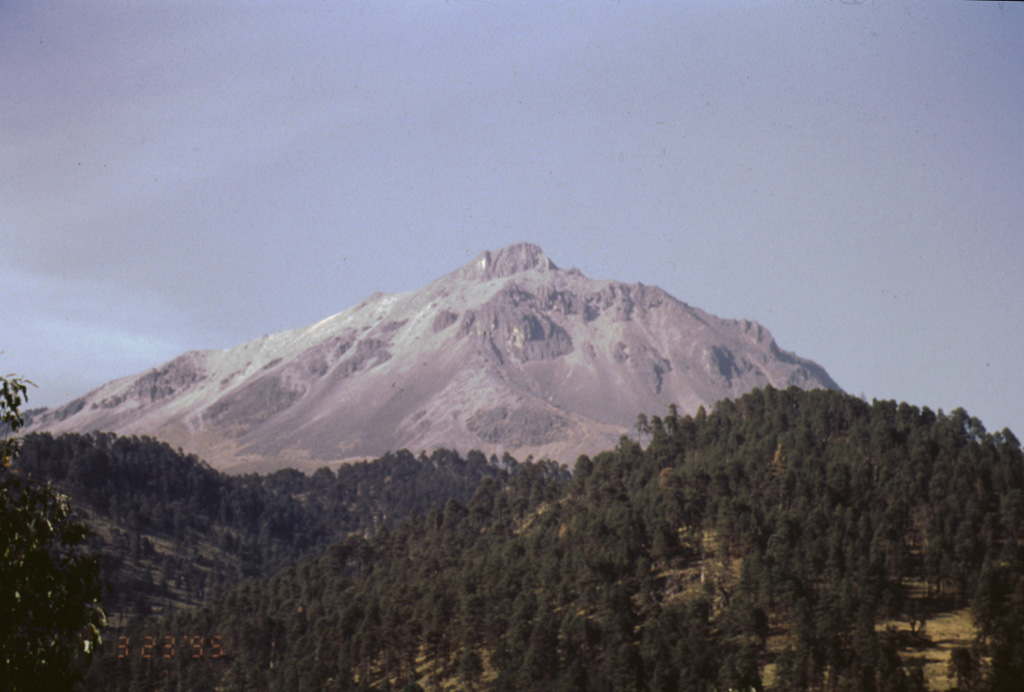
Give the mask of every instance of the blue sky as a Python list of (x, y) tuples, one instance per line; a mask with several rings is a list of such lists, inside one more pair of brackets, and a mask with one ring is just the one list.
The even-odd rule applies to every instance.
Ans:
[(781, 347), (818, 361), (848, 392), (949, 410), (961, 405), (990, 428), (1024, 432), (1024, 366), (1019, 355), (1024, 332), (1024, 4), (957, 0), (833, 2), (503, 2), (496, 0), (204, 3), (181, 0), (76, 0), (48, 3), (0, 2), (0, 369), (34, 379), (31, 405), (61, 404), (114, 377), (139, 372), (190, 349), (226, 347), (269, 333), (310, 323), (355, 305), (372, 292), (414, 290), (487, 250), (525, 239), (539, 244), (555, 262), (590, 276), (659, 285), (678, 298), (723, 317), (756, 319), (772, 331)]

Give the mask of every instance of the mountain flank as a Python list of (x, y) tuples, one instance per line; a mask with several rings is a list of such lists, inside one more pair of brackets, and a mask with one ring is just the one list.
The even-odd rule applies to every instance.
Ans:
[(390, 450), (477, 449), (487, 454), (548, 457), (571, 465), (578, 455), (608, 448), (635, 423), (638, 413), (663, 414), (672, 403), (684, 414), (762, 386), (840, 389), (821, 366), (781, 349), (766, 328), (753, 321), (721, 319), (680, 301), (658, 287), (587, 278), (576, 269), (562, 270), (535, 245), (522, 243), (479, 254), (473, 261), (417, 291), (400, 294), (375, 293), (360, 304), (310, 326), (267, 336), (225, 350), (191, 351), (143, 373), (115, 380), (61, 407), (35, 414), (29, 430), (59, 432), (107, 431), (151, 435), (205, 458), (216, 468), (238, 472), (292, 467), (309, 469), (347, 459), (380, 456)]
[[(467, 502), (456, 497), (369, 534), (348, 535), (296, 565), (209, 596), (201, 607), (126, 625), (121, 641), (111, 635), (88, 672), (85, 690), (181, 689), (202, 692), (475, 690), (481, 692), (615, 691), (918, 692), (933, 690), (1016, 692), (1024, 688), (1024, 464), (1019, 440), (1008, 430), (992, 433), (961, 408), (947, 414), (893, 401), (866, 402), (834, 391), (762, 388), (692, 416), (652, 416), (646, 447), (627, 437), (595, 457), (580, 457), (572, 477), (551, 461), (509, 463), (493, 477), (476, 459), (481, 479)], [(261, 477), (263, 487), (304, 489), (300, 473), (285, 471)], [(306, 536), (302, 515), (272, 512), (267, 525)], [(219, 644), (217, 659), (173, 644), (183, 634)], [(314, 494), (333, 506), (343, 493), (354, 497), (340, 470), (330, 491)], [(330, 488), (332, 472), (323, 469), (309, 483)], [(434, 477), (462, 465), (451, 456)]]

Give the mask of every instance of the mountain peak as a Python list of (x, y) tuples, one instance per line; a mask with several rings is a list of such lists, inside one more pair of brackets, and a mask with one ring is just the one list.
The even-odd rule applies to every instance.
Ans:
[(464, 269), (464, 274), (483, 279), (501, 278), (510, 276), (518, 273), (535, 269), (541, 271), (555, 270), (559, 268), (548, 258), (540, 247), (531, 243), (521, 242), (507, 246), (495, 251), (483, 251), (468, 265)]
[(141, 374), (113, 381), (59, 408), (35, 415), (30, 429), (62, 432), (100, 430), (155, 436), (200, 455), (218, 467), (243, 471), (300, 465), (311, 469), (328, 462), (383, 454), (386, 450), (446, 448), (570, 460), (613, 447), (640, 412), (663, 413), (671, 403), (686, 413), (764, 385), (838, 388), (821, 366), (780, 349), (766, 329), (752, 322), (720, 319), (689, 306), (655, 287), (586, 278), (576, 270), (559, 270), (536, 244), (519, 243), (479, 254), (475, 260), (420, 291), (397, 295), (375, 294), (358, 306), (315, 324), (222, 350), (190, 353)]

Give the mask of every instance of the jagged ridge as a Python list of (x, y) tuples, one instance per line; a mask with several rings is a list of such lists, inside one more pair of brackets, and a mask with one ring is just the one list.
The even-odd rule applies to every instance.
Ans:
[(318, 465), (347, 458), (379, 455), (395, 449), (429, 450), (440, 447), (550, 456), (566, 463), (613, 444), (641, 412), (658, 415), (675, 403), (683, 413), (763, 385), (838, 388), (821, 366), (780, 349), (766, 328), (754, 322), (720, 319), (683, 303), (657, 287), (589, 279), (576, 270), (560, 270), (537, 245), (522, 243), (482, 253), (471, 262), (418, 291), (396, 295), (376, 293), (356, 307), (307, 327), (272, 335), (222, 351), (191, 352), (140, 375), (114, 381), (61, 408), (36, 416), (31, 428), (59, 431), (113, 430), (124, 434), (151, 434), (206, 457), (217, 466), (241, 469)]

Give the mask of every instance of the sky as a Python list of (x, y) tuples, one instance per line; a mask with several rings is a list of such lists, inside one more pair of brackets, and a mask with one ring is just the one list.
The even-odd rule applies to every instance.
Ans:
[(192, 349), (225, 348), (271, 333), (310, 324), (355, 305), (372, 293), (412, 291), (472, 260), (480, 252), (520, 241), (538, 243), (555, 263), (593, 278), (644, 282), (720, 317), (758, 320), (783, 348), (818, 362), (849, 393), (950, 411), (961, 406), (993, 432), (1006, 427), (1024, 436), (1024, 276), (1024, 3), (953, 0), (809, 0), (805, 2), (547, 2), (479, 0), (199, 3), (188, 0), (0, 0), (0, 371), (32, 379), (29, 406), (58, 406), (115, 377), (138, 373)]

